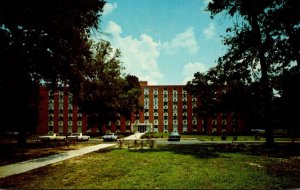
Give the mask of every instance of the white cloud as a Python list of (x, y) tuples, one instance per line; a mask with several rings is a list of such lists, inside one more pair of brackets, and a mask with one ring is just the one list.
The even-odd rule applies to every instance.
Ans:
[(108, 24), (107, 31), (114, 36), (118, 36), (116, 37), (120, 36), (121, 32), (122, 34), (122, 30), (121, 26), (120, 26), (116, 23), (112, 21), (111, 20)]
[(116, 3), (111, 4), (113, 3), (106, 3), (103, 8), (103, 15), (106, 15), (110, 13), (118, 7), (118, 4)]
[(139, 38), (135, 38), (131, 36), (127, 36), (123, 37), (120, 35), (122, 32), (122, 28), (116, 22), (110, 21), (108, 25), (107, 32), (112, 34), (113, 38), (109, 40), (114, 47), (120, 49), (122, 55), (121, 59), (125, 68), (125, 73), (131, 74), (137, 76), (141, 80), (147, 80), (149, 84), (153, 85), (158, 84), (157, 80), (163, 79), (163, 74), (159, 70), (157, 62), (160, 54), (158, 49), (159, 43), (155, 42), (151, 37), (145, 34), (141, 34)]
[(208, 27), (206, 27), (203, 31), (203, 33), (206, 39), (210, 39), (214, 37), (216, 33), (215, 29), (215, 25), (212, 23), (210, 23)]
[(192, 27), (189, 28), (185, 30), (187, 31), (176, 35), (171, 41), (172, 42), (164, 42), (162, 45), (163, 48), (169, 53), (174, 53), (180, 49), (186, 49), (191, 53), (195, 53), (198, 51), (199, 47), (195, 37), (194, 31)]
[(189, 63), (184, 66), (182, 73), (184, 76), (183, 84), (185, 84), (189, 81), (193, 79), (194, 75), (194, 73), (199, 72), (205, 72), (209, 69), (208, 68), (205, 64), (196, 62), (197, 63)]

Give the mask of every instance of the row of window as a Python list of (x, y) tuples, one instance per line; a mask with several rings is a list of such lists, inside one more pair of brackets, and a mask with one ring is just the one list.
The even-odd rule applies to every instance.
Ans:
[[(159, 89), (157, 88), (153, 88), (153, 94), (157, 94), (159, 93)], [(146, 87), (144, 89), (144, 94), (149, 94), (150, 89)], [(174, 94), (178, 94), (178, 90), (175, 86), (175, 88), (173, 88), (172, 93)], [(165, 87), (163, 90), (163, 94), (168, 94), (169, 90), (168, 92), (168, 88)], [(187, 92), (184, 88), (182, 91), (182, 94), (187, 94)]]
[[(48, 124), (48, 126), (54, 126), (54, 122), (53, 121), (49, 121)], [(77, 126), (82, 126), (82, 121), (77, 121)], [(59, 121), (58, 124), (58, 126), (63, 126), (63, 121)], [(68, 125), (71, 126), (73, 125), (73, 122), (72, 121), (68, 121)]]

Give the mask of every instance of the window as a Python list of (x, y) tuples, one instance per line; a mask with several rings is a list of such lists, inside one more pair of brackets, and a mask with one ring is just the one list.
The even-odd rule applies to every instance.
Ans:
[(197, 125), (197, 120), (194, 120), (192, 121), (193, 125)]
[(164, 125), (164, 130), (168, 130), (168, 125)]
[(168, 109), (164, 109), (164, 113), (168, 113)]
[(187, 125), (184, 125), (183, 128), (183, 132), (187, 132)]
[(149, 88), (144, 88), (144, 93), (145, 95), (149, 94)]
[(164, 116), (164, 120), (167, 120), (168, 118), (168, 116)]

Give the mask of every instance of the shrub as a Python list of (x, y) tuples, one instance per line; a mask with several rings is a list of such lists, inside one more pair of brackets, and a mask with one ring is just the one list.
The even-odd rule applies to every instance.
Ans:
[(225, 131), (223, 132), (222, 133), (221, 138), (222, 140), (226, 140), (227, 139), (227, 135)]

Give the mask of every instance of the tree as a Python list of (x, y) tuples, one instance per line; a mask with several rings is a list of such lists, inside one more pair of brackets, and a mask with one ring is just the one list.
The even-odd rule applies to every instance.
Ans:
[[(29, 122), (27, 117), (23, 119), (30, 109), (36, 114), (37, 105), (35, 101), (37, 98), (37, 90), (39, 81), (44, 80), (53, 88), (57, 87), (58, 81), (78, 92), (80, 82), (85, 79), (81, 72), (92, 53), (90, 49), (89, 38), (91, 28), (97, 28), (99, 18), (101, 14), (105, 1), (101, 0), (46, 0), (42, 1), (34, 0), (10, 0), (10, 1), (0, 1), (0, 64), (1, 116), (1, 128), (14, 128), (19, 130), (21, 135), (29, 128), (34, 128), (33, 122)], [(12, 117), (5, 117), (10, 114)]]
[(239, 114), (239, 116), (244, 118), (246, 109), (249, 108), (248, 102), (250, 98), (248, 92), (250, 92), (248, 85), (251, 81), (249, 73), (249, 70), (245, 69), (243, 63), (235, 64), (231, 63), (230, 61), (225, 64), (218, 64), (217, 66), (210, 68), (208, 72), (204, 73), (195, 73), (194, 78), (187, 83), (187, 90), (193, 95), (197, 97), (200, 103), (194, 110), (198, 117), (204, 120), (204, 131), (207, 132), (207, 118), (208, 118), (219, 112), (224, 113), (237, 113), (233, 115)]
[(204, 131), (204, 133), (207, 133), (207, 120), (212, 114), (216, 113), (216, 108), (217, 100), (215, 90), (216, 92), (216, 87), (205, 73), (202, 73), (198, 72), (194, 74), (194, 78), (190, 81), (187, 82), (186, 87), (187, 91), (192, 95), (196, 97), (200, 102), (199, 106), (198, 106), (193, 110), (197, 117), (203, 119), (204, 123), (203, 125)]
[(124, 81), (125, 83), (123, 87), (122, 92), (119, 96), (121, 104), (119, 111), (120, 114), (124, 116), (126, 117), (124, 118), (130, 119), (131, 114), (139, 111), (143, 109), (143, 105), (140, 104), (139, 99), (140, 96), (142, 92), (141, 89), (140, 85), (139, 80), (136, 76), (131, 75), (127, 75)]
[(115, 121), (119, 118), (120, 114), (124, 115), (128, 117), (133, 111), (140, 109), (139, 98), (141, 91), (138, 78), (134, 76), (128, 75), (124, 77), (121, 73), (122, 70), (120, 58), (121, 54), (119, 50), (114, 50), (111, 46), (109, 42), (103, 40), (91, 46), (93, 47), (94, 53), (83, 72), (84, 72), (85, 79), (81, 85), (79, 100), (79, 104), (81, 107), (83, 112), (87, 113), (89, 117), (88, 116), (90, 126), (94, 126), (97, 125), (101, 129), (103, 125), (108, 123), (110, 121)]
[(294, 67), (293, 65), (295, 61), (299, 71), (299, 57), (300, 53), (299, 49), (299, 31), (300, 11), (298, 8), (298, 1), (294, 0), (267, 0), (263, 1), (257, 0), (245, 0), (241, 1), (233, 0), (215, 0), (208, 4), (208, 9), (211, 13), (213, 17), (222, 12), (231, 16), (239, 16), (233, 27), (227, 29), (227, 32), (231, 34), (224, 38), (224, 44), (229, 46), (227, 53), (223, 57), (219, 59), (219, 63), (236, 62), (234, 63), (243, 62), (249, 68), (255, 68), (260, 72), (258, 76), (260, 77), (258, 87), (260, 85), (258, 93), (261, 93), (262, 101), (262, 114), (267, 137), (267, 144), (273, 144), (272, 127), (272, 113), (273, 107), (272, 102), (275, 98), (273, 92), (275, 82), (279, 76), (283, 75), (284, 71), (289, 70)]
[(270, 84), (270, 80), (271, 56), (267, 57), (267, 53), (272, 54), (272, 46), (274, 41), (271, 37), (270, 32), (265, 24), (266, 16), (266, 10), (274, 5), (274, 1), (246, 0), (242, 1), (232, 0), (215, 0), (209, 4), (208, 9), (213, 16), (223, 11), (227, 11), (230, 16), (241, 15), (241, 25), (236, 25), (232, 28), (226, 30), (228, 31), (232, 31), (233, 35), (225, 38), (224, 43), (229, 46), (228, 52), (223, 57), (222, 61), (226, 62), (239, 61), (245, 62), (250, 66), (259, 63), (260, 69), (260, 81), (262, 88), (262, 94), (264, 105), (262, 109), (262, 112), (264, 120), (264, 126), (266, 130), (266, 143), (271, 145), (274, 141), (272, 133), (271, 109), (272, 91)]

